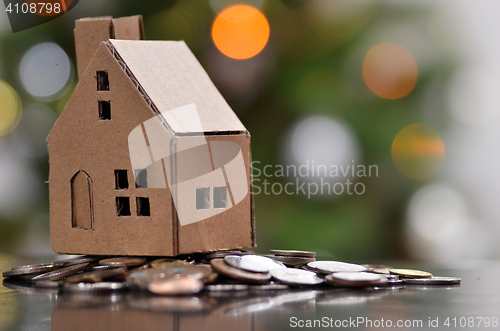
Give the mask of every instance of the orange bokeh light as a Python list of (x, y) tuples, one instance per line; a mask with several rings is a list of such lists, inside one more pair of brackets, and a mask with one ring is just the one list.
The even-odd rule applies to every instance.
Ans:
[(414, 88), (417, 82), (418, 76), (418, 69), (417, 64), (412, 54), (405, 48), (397, 44), (391, 43), (382, 43), (375, 46), (369, 51), (364, 60), (363, 67), (363, 74), (365, 82), (371, 91), (381, 97), (388, 99), (396, 99), (401, 98), (409, 94)]
[(414, 123), (404, 128), (398, 133), (393, 142), (391, 150), (392, 159), (397, 168), (407, 177), (417, 180), (426, 180), (436, 175), (443, 165), (445, 154), (445, 146), (443, 141), (439, 135), (430, 127), (424, 124), (418, 123)]
[(230, 58), (239, 59), (245, 59), (250, 58), (258, 54), (265, 46), (269, 38), (270, 28), (266, 17), (257, 9), (248, 5), (238, 4), (227, 8), (217, 15), (212, 27), (212, 37), (215, 44), (219, 51)]

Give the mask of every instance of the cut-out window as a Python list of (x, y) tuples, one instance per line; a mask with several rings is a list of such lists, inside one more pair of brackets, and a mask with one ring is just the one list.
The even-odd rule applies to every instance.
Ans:
[(214, 187), (213, 192), (214, 209), (215, 208), (226, 208), (227, 191), (227, 187), (225, 186), (223, 187)]
[(97, 90), (100, 91), (109, 91), (109, 84), (108, 73), (105, 71), (97, 71)]
[(149, 198), (145, 197), (137, 197), (136, 199), (137, 211), (137, 215), (140, 216), (150, 216), (150, 207)]
[(147, 170), (145, 169), (135, 169), (135, 175), (136, 187), (139, 188), (147, 188)]
[(129, 187), (128, 179), (127, 174), (127, 170), (115, 170), (115, 187), (117, 190), (122, 189), (128, 189)]
[(131, 216), (130, 207), (130, 202), (129, 197), (116, 197), (117, 215), (118, 216)]
[(196, 210), (209, 209), (210, 207), (210, 188), (200, 188), (196, 189)]
[(111, 118), (111, 112), (110, 101), (98, 101), (99, 115), (99, 119), (102, 120), (110, 120)]

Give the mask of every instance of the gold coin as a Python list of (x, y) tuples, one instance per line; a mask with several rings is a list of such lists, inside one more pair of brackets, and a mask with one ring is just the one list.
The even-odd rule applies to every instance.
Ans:
[(432, 274), (428, 272), (416, 270), (408, 269), (392, 269), (391, 268), (390, 273), (394, 275), (397, 275), (403, 278), (431, 278)]
[(166, 267), (179, 266), (190, 265), (187, 261), (175, 259), (166, 258), (164, 259), (158, 259), (151, 262), (151, 267), (154, 268), (162, 268)]

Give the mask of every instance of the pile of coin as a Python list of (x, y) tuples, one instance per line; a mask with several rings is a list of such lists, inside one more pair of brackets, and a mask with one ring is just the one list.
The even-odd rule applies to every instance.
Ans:
[(268, 291), (285, 290), (298, 287), (374, 287), (416, 285), (443, 285), (460, 284), (461, 279), (453, 277), (437, 277), (425, 271), (398, 269), (381, 265), (361, 265), (337, 261), (316, 261), (314, 252), (287, 250), (271, 250), (268, 255), (258, 255), (242, 250), (228, 250), (208, 253), (166, 258), (137, 257), (78, 256), (56, 261), (51, 264), (30, 265), (13, 268), (2, 273), (5, 278), (20, 279), (31, 282), (31, 286), (57, 289), (65, 292), (135, 290), (144, 291), (159, 295), (195, 295), (203, 291), (209, 292), (244, 291)]

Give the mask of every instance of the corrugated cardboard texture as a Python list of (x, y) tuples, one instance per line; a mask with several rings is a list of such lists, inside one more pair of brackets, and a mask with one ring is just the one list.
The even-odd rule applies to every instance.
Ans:
[(113, 37), (112, 26), (112, 17), (102, 17), (100, 18), (88, 18), (77, 20), (75, 23), (75, 28), (74, 33), (75, 37), (76, 53), (78, 72), (78, 78), (83, 77), (82, 76), (102, 41), (106, 41)]
[[(110, 40), (111, 43), (161, 113), (162, 112), (195, 103), (199, 114), (204, 132), (232, 131), (245, 132), (245, 128), (216, 88), (203, 68), (184, 42), (162, 41), (132, 41)], [(180, 117), (168, 123), (175, 133), (188, 134), (195, 132), (196, 127), (193, 128), (193, 121)]]
[(114, 39), (131, 40), (144, 40), (144, 33), (142, 17), (141, 15), (136, 15), (138, 16), (124, 17), (112, 20), (114, 35)]
[[(62, 253), (89, 254), (137, 255), (173, 255), (172, 199), (168, 188), (156, 189), (135, 188), (128, 147), (128, 135), (134, 128), (155, 115), (107, 47), (102, 43), (65, 108), (48, 137), (50, 169), (49, 183), (51, 210), (51, 240), (54, 251)], [(75, 174), (81, 170), (86, 172), (92, 180), (94, 230), (88, 229), (72, 228), (71, 180)], [(149, 197), (151, 212), (151, 217), (137, 216), (136, 197)], [(131, 216), (117, 216), (116, 197), (129, 197)], [(116, 190), (114, 170), (127, 170), (129, 189)], [(96, 91), (96, 71), (103, 71), (108, 73), (110, 87), (108, 91)], [(110, 101), (111, 109), (111, 120), (99, 120), (98, 100)]]

